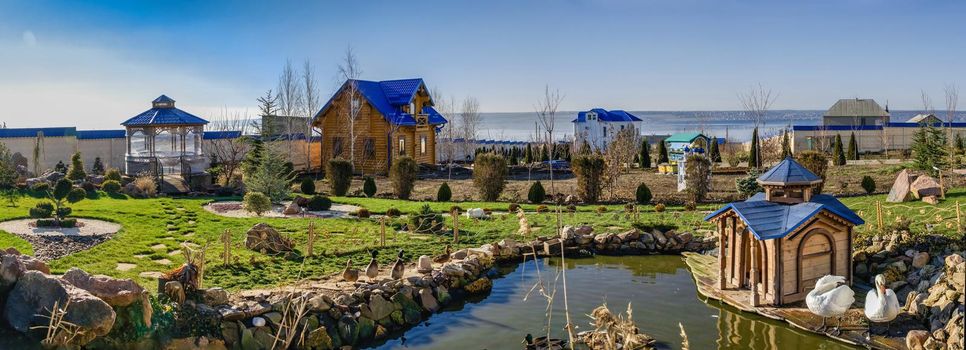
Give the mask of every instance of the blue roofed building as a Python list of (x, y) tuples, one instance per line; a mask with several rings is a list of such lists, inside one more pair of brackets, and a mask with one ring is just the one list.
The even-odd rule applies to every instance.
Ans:
[(744, 290), (749, 291), (752, 305), (782, 305), (801, 301), (814, 286), (816, 280), (826, 275), (844, 276), (850, 284), (852, 280), (852, 247), (853, 227), (864, 224), (864, 220), (833, 196), (817, 193), (816, 188), (823, 180), (791, 158), (787, 158), (760, 176), (756, 181), (765, 190), (743, 201), (730, 203), (708, 215), (705, 219), (716, 224), (719, 241), (718, 267), (719, 289)]
[(601, 108), (594, 108), (587, 111), (578, 112), (577, 117), (573, 120), (575, 140), (579, 146), (586, 142), (591, 148), (603, 150), (611, 143), (618, 134), (625, 131), (631, 134), (636, 142), (640, 134), (642, 120), (632, 114), (622, 110), (605, 110)]
[(409, 79), (378, 81), (348, 79), (314, 116), (313, 126), (320, 129), (322, 134), (320, 163), (325, 164), (329, 159), (338, 158), (352, 160), (356, 172), (387, 174), (394, 159), (404, 156), (411, 157), (421, 164), (435, 165), (437, 161), (436, 139), (439, 131), (448, 120), (434, 108), (435, 104), (424, 81), (419, 78)]
[(209, 164), (209, 158), (205, 156), (202, 145), (205, 126), (209, 121), (177, 108), (174, 100), (164, 94), (153, 100), (151, 108), (121, 123), (126, 129), (127, 143), (125, 161), (125, 175), (153, 174), (157, 176), (172, 175), (187, 177), (206, 174)]

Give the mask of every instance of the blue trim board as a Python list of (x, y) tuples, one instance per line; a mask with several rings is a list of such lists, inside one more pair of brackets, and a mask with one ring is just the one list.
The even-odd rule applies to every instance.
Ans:
[(47, 128), (6, 128), (0, 129), (0, 138), (15, 138), (36, 137), (41, 131), (44, 137), (59, 137), (74, 136), (78, 133), (75, 127), (49, 127)]

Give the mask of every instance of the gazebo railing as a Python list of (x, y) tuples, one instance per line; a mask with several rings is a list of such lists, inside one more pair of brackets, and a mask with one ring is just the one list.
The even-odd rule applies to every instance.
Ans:
[(207, 169), (209, 164), (206, 156), (196, 155), (186, 156), (171, 156), (167, 157), (147, 156), (126, 156), (127, 175), (136, 175), (144, 173), (148, 173), (160, 177), (166, 175), (177, 175), (184, 176), (204, 173)]

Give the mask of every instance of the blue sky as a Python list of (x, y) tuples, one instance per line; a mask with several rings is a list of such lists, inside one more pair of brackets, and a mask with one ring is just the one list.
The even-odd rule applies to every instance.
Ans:
[(209, 118), (225, 110), (255, 113), (255, 98), (274, 85), (287, 58), (299, 64), (308, 58), (315, 65), (324, 96), (336, 88), (336, 67), (347, 45), (354, 47), (364, 71), (363, 79), (425, 78), (428, 84), (458, 99), (474, 95), (485, 112), (530, 111), (546, 83), (565, 94), (562, 110), (578, 110), (597, 106), (633, 110), (731, 110), (741, 108), (736, 94), (760, 83), (780, 93), (775, 108), (825, 109), (838, 98), (870, 97), (897, 109), (921, 109), (920, 90), (925, 90), (940, 109), (944, 84), (955, 83), (966, 90), (966, 1), (753, 1), (492, 1), (348, 1), (344, 2), (246, 1), (0, 1), (0, 102), (4, 107), (0, 119), (12, 127), (68, 125), (84, 128), (116, 128), (121, 121), (148, 108), (148, 102), (164, 92), (179, 101), (179, 107)]

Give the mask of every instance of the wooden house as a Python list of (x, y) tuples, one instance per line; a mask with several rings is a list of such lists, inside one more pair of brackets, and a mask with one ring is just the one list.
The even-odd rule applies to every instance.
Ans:
[(826, 275), (844, 276), (848, 282), (852, 282), (852, 245), (853, 227), (865, 223), (860, 217), (831, 195), (814, 193), (814, 188), (823, 180), (789, 157), (756, 179), (765, 190), (744, 201), (731, 203), (704, 218), (716, 224), (719, 238), (719, 289), (749, 289), (752, 305), (780, 305), (801, 301), (814, 286), (816, 280)]
[(394, 159), (407, 155), (421, 164), (436, 164), (436, 139), (438, 131), (448, 121), (433, 108), (434, 104), (423, 79), (412, 79), (381, 81), (347, 80), (314, 117), (313, 126), (321, 129), (321, 161), (323, 166), (332, 158), (352, 159), (355, 171), (370, 174), (386, 174)]

